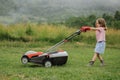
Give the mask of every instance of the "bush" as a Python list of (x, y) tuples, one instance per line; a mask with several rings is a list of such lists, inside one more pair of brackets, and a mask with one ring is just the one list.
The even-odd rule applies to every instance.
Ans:
[(114, 21), (111, 23), (114, 29), (120, 29), (120, 21)]
[(25, 34), (26, 33), (28, 35), (33, 35), (33, 31), (30, 25), (27, 27)]
[(114, 17), (116, 20), (120, 20), (120, 12), (118, 11), (117, 10), (114, 16)]

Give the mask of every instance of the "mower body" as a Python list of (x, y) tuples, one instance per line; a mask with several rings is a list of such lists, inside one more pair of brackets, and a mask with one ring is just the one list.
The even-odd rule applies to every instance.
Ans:
[(68, 58), (68, 53), (65, 51), (57, 51), (48, 53), (38, 52), (32, 51), (28, 51), (22, 56), (21, 60), (23, 64), (27, 64), (29, 62), (40, 64), (44, 65), (46, 67), (51, 67), (53, 65), (62, 65), (66, 63)]

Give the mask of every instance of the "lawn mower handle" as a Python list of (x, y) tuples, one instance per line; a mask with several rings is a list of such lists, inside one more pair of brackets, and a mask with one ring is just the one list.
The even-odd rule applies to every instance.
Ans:
[(91, 30), (91, 27), (89, 26), (83, 26), (79, 29), (83, 32), (85, 32)]
[(53, 46), (44, 52), (47, 53), (48, 53), (52, 51), (56, 48), (63, 44), (63, 43), (67, 42), (73, 38), (74, 37), (78, 35), (80, 35), (81, 31), (82, 30), (78, 30), (72, 34), (61, 41), (57, 43)]

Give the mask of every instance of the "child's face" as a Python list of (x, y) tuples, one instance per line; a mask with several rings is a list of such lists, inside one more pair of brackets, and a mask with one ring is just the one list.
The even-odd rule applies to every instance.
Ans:
[(96, 21), (95, 26), (98, 27), (100, 27), (100, 25), (96, 19)]

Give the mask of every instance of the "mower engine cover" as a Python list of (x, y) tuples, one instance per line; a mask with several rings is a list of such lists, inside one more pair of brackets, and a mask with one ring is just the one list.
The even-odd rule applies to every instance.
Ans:
[(53, 65), (62, 65), (66, 63), (68, 58), (68, 53), (65, 51), (56, 51), (47, 53), (39, 52), (32, 51), (28, 51), (22, 56), (21, 60), (23, 64), (27, 64), (29, 62), (40, 64), (44, 65), (46, 67), (51, 67)]
[(29, 60), (34, 57), (38, 57), (38, 56), (43, 54), (43, 52), (39, 52), (31, 51), (27, 51), (21, 58), (21, 62), (24, 64), (26, 64), (31, 61)]

